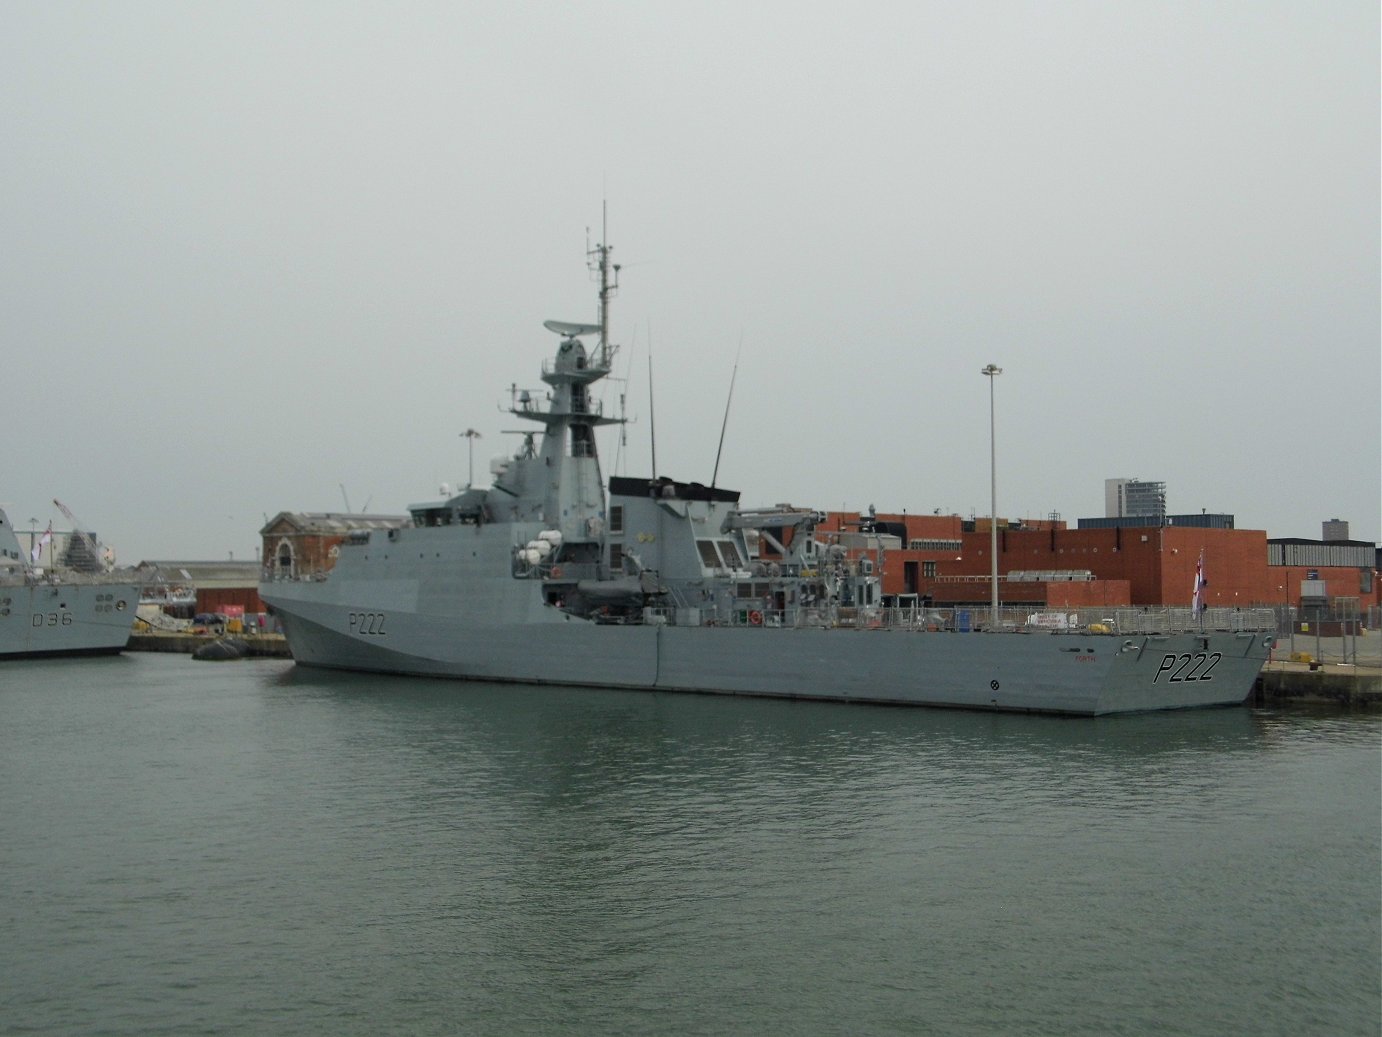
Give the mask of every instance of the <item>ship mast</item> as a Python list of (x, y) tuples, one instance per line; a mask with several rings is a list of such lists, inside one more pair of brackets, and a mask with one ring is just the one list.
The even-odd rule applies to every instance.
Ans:
[(588, 251), (590, 269), (598, 274), (600, 286), (599, 293), (599, 327), (600, 343), (599, 366), (609, 369), (615, 350), (609, 342), (609, 301), (617, 291), (620, 266), (609, 261), (613, 246), (607, 245), (607, 201), (602, 204), (601, 241)]

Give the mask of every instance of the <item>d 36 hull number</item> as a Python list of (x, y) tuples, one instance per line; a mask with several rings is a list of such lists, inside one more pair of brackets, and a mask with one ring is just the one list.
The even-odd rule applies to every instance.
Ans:
[(385, 628), (386, 614), (372, 612), (348, 613), (348, 625), (351, 633), (364, 636), (387, 636)]
[(1221, 653), (1199, 653), (1168, 654), (1164, 655), (1153, 681), (1154, 684), (1159, 682), (1163, 676), (1169, 674), (1167, 678), (1168, 683), (1212, 680), (1212, 671), (1221, 659)]

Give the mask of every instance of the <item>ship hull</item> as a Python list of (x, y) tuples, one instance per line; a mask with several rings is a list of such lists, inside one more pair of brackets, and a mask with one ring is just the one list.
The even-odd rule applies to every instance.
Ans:
[[(279, 617), (296, 661), (308, 666), (498, 682), (589, 686), (1082, 715), (1235, 705), (1245, 701), (1268, 651), (1260, 634), (1226, 632), (1120, 636), (1080, 633), (967, 633), (888, 630), (596, 624), (546, 609), (542, 621), (490, 621), (395, 611), (370, 613), (267, 585), (260, 591)], [(325, 584), (298, 586), (325, 598)]]
[(104, 583), (46, 583), (0, 586), (0, 660), (39, 657), (115, 654), (121, 652), (128, 643), (139, 597), (138, 587), (132, 584)]

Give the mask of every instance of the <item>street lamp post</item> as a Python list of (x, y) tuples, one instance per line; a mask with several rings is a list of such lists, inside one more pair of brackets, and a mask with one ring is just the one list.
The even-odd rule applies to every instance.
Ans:
[(1293, 654), (1295, 650), (1294, 645), (1294, 638), (1296, 627), (1295, 617), (1292, 610), (1290, 600), (1290, 593), (1291, 573), (1288, 567), (1286, 573), (1285, 585), (1282, 589), (1283, 593), (1286, 621), (1290, 631), (1290, 647), (1289, 651)]
[(991, 613), (990, 630), (998, 630), (999, 618), (999, 600), (997, 538), (996, 480), (996, 434), (994, 392), (994, 382), (1003, 370), (991, 362), (980, 372), (990, 379), (991, 487), (991, 513), (990, 517), (991, 537), (990, 557), (991, 569)]
[(476, 430), (472, 428), (468, 428), (461, 436), (468, 439), (469, 455), (469, 464), (468, 487), (473, 486), (473, 446), (475, 438), (481, 438), (481, 434)]

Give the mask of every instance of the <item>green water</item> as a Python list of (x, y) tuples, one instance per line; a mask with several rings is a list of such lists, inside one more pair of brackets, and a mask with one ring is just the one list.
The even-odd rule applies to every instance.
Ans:
[(1089, 720), (375, 678), (304, 671), (282, 662), (199, 663), (177, 656), (132, 655), (110, 660), (5, 663), (0, 678), (0, 1033), (105, 1034), (1378, 1034), (1382, 930), (1382, 719), (1378, 715), (1244, 709)]

